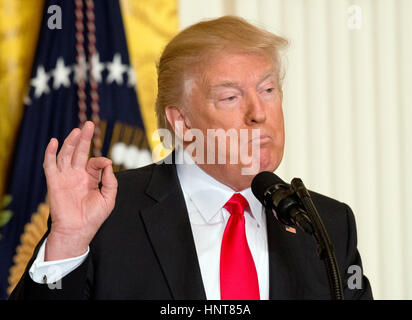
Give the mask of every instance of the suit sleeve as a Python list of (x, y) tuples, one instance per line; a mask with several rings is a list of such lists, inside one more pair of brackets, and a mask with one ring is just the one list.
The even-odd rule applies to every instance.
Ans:
[(73, 270), (60, 280), (61, 282), (57, 285), (39, 284), (32, 280), (29, 274), (29, 271), (31, 266), (35, 260), (42, 243), (47, 237), (50, 231), (51, 221), (49, 217), (48, 224), (48, 230), (36, 247), (32, 256), (20, 280), (10, 295), (9, 300), (82, 300), (90, 298), (90, 283), (92, 267), (90, 253), (80, 266)]
[(349, 206), (345, 205), (346, 206), (348, 233), (348, 238), (345, 263), (342, 278), (344, 290), (344, 296), (346, 300), (369, 300), (373, 298), (371, 287), (368, 278), (364, 275), (363, 271), (361, 258), (357, 248), (357, 234), (354, 214)]

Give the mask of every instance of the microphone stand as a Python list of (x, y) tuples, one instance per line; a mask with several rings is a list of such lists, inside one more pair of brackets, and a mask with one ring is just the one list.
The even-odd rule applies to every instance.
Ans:
[(291, 189), (295, 192), (309, 217), (312, 223), (313, 230), (313, 234), (318, 244), (318, 254), (321, 260), (323, 260), (326, 269), (331, 295), (333, 300), (343, 300), (344, 298), (342, 283), (340, 273), (335, 254), (334, 249), (324, 225), (313, 203), (308, 191), (300, 178), (294, 178), (291, 182)]

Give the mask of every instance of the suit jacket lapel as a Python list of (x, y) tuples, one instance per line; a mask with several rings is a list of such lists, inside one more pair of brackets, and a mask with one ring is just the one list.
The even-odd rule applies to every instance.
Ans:
[(146, 191), (149, 196), (156, 200), (156, 204), (141, 211), (141, 216), (156, 255), (158, 259), (171, 292), (172, 299), (206, 299), (205, 292), (201, 276), (200, 268), (197, 256), (192, 232), (184, 198), (177, 175), (175, 165), (171, 164), (161, 164), (155, 166), (153, 170), (153, 175)]

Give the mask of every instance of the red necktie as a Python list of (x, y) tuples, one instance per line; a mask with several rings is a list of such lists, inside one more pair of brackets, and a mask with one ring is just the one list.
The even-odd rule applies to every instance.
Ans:
[(249, 206), (247, 200), (240, 194), (236, 192), (224, 206), (231, 215), (227, 223), (222, 240), (220, 260), (220, 287), (222, 300), (260, 300), (258, 279), (255, 264), (246, 239), (244, 210)]

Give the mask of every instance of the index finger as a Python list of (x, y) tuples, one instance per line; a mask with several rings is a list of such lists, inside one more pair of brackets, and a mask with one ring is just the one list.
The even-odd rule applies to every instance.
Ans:
[(85, 169), (87, 164), (91, 142), (94, 132), (94, 123), (90, 121), (86, 121), (82, 129), (79, 141), (74, 151), (72, 159), (72, 166), (77, 169)]

